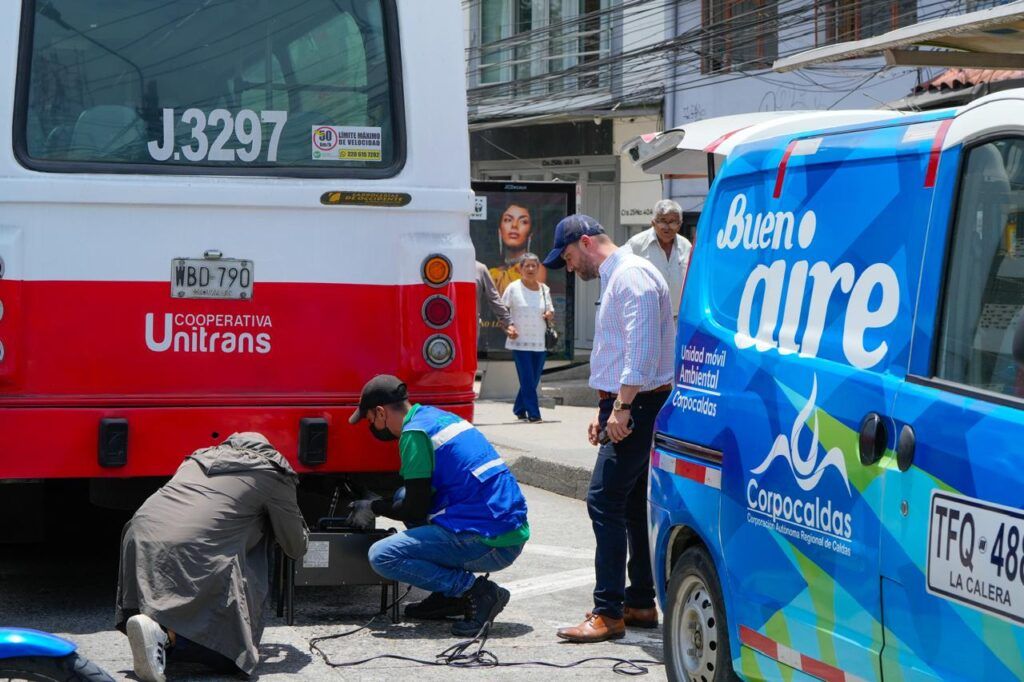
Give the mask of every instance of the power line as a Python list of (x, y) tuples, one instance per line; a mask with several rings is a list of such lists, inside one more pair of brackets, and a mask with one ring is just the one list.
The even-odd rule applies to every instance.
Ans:
[[(749, 29), (757, 26), (756, 21), (761, 12), (756, 9), (737, 16), (732, 23), (726, 22), (710, 30), (704, 27), (690, 30), (675, 38), (558, 71), (470, 90), (470, 103), (486, 106), (488, 119), (536, 105), (546, 100), (558, 100), (562, 94), (571, 92), (576, 97), (586, 97), (586, 92), (572, 91), (571, 87), (551, 88), (551, 83), (569, 77), (580, 79), (607, 78), (616, 65), (624, 68), (615, 75), (623, 84), (646, 82), (663, 82), (672, 68), (678, 73), (680, 62), (679, 55), (688, 53), (696, 57), (683, 62), (692, 67), (704, 57), (702, 46), (727, 33), (738, 33), (736, 19), (745, 18), (752, 20), (745, 26)], [(702, 67), (700, 76), (680, 83), (686, 76), (697, 75), (697, 67), (684, 71), (674, 82), (664, 83), (659, 87), (648, 88), (647, 93), (655, 92), (664, 95), (737, 79), (741, 77), (765, 77), (748, 71), (742, 63), (732, 65), (729, 72), (705, 73)], [(773, 23), (777, 24), (778, 42), (790, 41), (816, 34), (818, 30), (817, 22), (807, 31), (808, 18), (813, 19), (812, 8), (800, 6), (778, 14)], [(807, 86), (781, 80), (787, 87), (808, 92), (819, 92), (837, 89), (847, 90), (846, 82), (855, 91), (870, 79), (854, 84), (851, 75), (868, 67), (846, 67), (827, 70), (833, 81), (826, 86), (806, 76), (800, 77), (814, 84)], [(914, 7), (894, 17), (899, 25), (906, 19), (923, 20), (930, 17), (927, 10), (942, 5), (945, 15), (953, 9), (948, 2), (937, 0)], [(731, 47), (735, 53), (758, 42), (761, 38), (756, 33), (745, 41), (734, 41)], [(519, 91), (515, 100), (502, 107), (492, 93)], [(526, 84), (538, 84), (536, 94), (523, 94)], [(636, 101), (627, 94), (618, 101)], [(538, 91), (545, 85), (549, 86), (546, 92)]]
[[(666, 51), (683, 50), (690, 44), (698, 41), (705, 42), (726, 34), (737, 33), (743, 29), (756, 28), (761, 11), (756, 9), (735, 17), (729, 22), (721, 22), (718, 27), (710, 31), (706, 28), (690, 31), (674, 39), (661, 42)], [(788, 35), (781, 35), (787, 28), (801, 26), (802, 22), (782, 23), (790, 17), (799, 16), (809, 11), (807, 7), (799, 7), (777, 16), (776, 21), (779, 25), (780, 39), (791, 39), (813, 34), (816, 30)], [(536, 76), (529, 79), (518, 79), (513, 82), (491, 84), (474, 89), (474, 92), (481, 91), (485, 88), (500, 88), (544, 78), (561, 77), (563, 72), (555, 72)], [(734, 45), (734, 49), (753, 43), (760, 39), (757, 35), (745, 41), (740, 41)], [(622, 62), (634, 56), (638, 53), (626, 51), (615, 56)], [(564, 71), (594, 68), (594, 62), (589, 62)], [(900, 16), (916, 14), (927, 5), (923, 5)], [(738, 23), (739, 18), (745, 18), (751, 20), (746, 24)], [(502, 66), (501, 61), (487, 66)], [(933, 4), (948, 4), (944, 1)]]
[[(518, 32), (513, 35), (494, 41), (489, 42), (485, 45), (471, 45), (467, 47), (467, 51), (484, 48), (489, 49), (502, 49), (519, 46), (535, 41), (542, 41), (550, 38), (549, 34), (567, 29), (582, 23), (588, 23), (622, 13), (633, 8), (644, 7), (644, 12), (652, 12), (676, 5), (677, 0), (663, 0), (655, 4), (656, 0), (626, 0), (623, 2), (610, 5), (604, 9), (581, 13), (564, 18), (554, 23), (550, 23), (523, 31)], [(484, 30), (482, 26), (478, 29), (473, 27), (467, 30), (471, 33)]]
[[(602, 18), (606, 13), (599, 15), (593, 13), (581, 14), (563, 22), (556, 27), (544, 26), (525, 31), (506, 39), (481, 45), (473, 45), (467, 48), (472, 58), (473, 53), (499, 51), (506, 52), (516, 47), (533, 46), (544, 46), (555, 40), (571, 39), (574, 34), (560, 34), (553, 37), (549, 35), (556, 28), (561, 29), (570, 28), (574, 25), (592, 22), (594, 18)], [(632, 0), (626, 4), (616, 6), (617, 12), (623, 12), (628, 9), (645, 5), (642, 14), (637, 12), (630, 15), (614, 26), (609, 23), (604, 30), (610, 34), (614, 28), (620, 29), (618, 36), (623, 41), (629, 36), (647, 29), (645, 25), (635, 26), (645, 19), (657, 19), (656, 13), (675, 5), (675, 0)], [(487, 67), (504, 66), (514, 59), (487, 63)], [(634, 28), (627, 30), (630, 25)]]

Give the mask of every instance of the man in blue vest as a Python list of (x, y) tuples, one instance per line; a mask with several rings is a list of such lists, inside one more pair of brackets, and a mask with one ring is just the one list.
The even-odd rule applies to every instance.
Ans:
[(357, 500), (352, 504), (352, 525), (370, 528), (376, 515), (404, 521), (410, 529), (378, 541), (370, 549), (369, 560), (379, 575), (431, 591), (424, 601), (405, 607), (407, 617), (431, 619), (465, 616), (451, 627), (455, 636), (474, 636), (487, 624), (507, 605), (510, 593), (484, 576), (473, 575), (506, 569), (518, 557), (530, 535), (525, 500), (512, 472), (481, 432), (457, 415), (428, 405), (410, 404), (405, 384), (392, 375), (377, 375), (366, 384), (350, 424), (367, 418), (372, 435), (382, 441), (399, 440), (400, 474), (405, 484), (405, 495), (390, 499)]

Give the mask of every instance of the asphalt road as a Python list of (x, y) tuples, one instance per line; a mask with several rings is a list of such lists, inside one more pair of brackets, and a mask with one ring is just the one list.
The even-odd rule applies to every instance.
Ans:
[[(623, 641), (590, 645), (571, 645), (555, 638), (556, 628), (581, 621), (592, 602), (594, 541), (584, 502), (526, 487), (533, 536), (526, 550), (513, 566), (491, 577), (512, 591), (511, 603), (498, 618), (486, 648), (502, 662), (540, 660), (564, 664), (590, 655), (662, 660), (660, 631), (630, 631)], [(54, 632), (75, 642), (82, 653), (119, 679), (134, 679), (127, 639), (112, 628), (118, 535), (126, 517), (115, 513), (77, 513), (67, 513), (64, 536), (43, 545), (0, 546), (0, 625), (14, 625)], [(608, 662), (593, 662), (566, 671), (532, 666), (470, 670), (428, 666), (386, 659), (355, 667), (330, 668), (308, 648), (309, 638), (346, 631), (365, 623), (380, 606), (378, 588), (300, 588), (296, 593), (296, 624), (290, 628), (270, 610), (260, 652), (262, 661), (258, 671), (260, 680), (311, 679), (383, 680), (414, 675), (417, 680), (452, 679), (503, 680), (543, 676), (547, 679), (617, 679)], [(322, 648), (333, 661), (361, 659), (384, 653), (430, 659), (457, 641), (442, 623), (405, 622), (393, 625), (383, 617), (358, 634), (323, 643)], [(169, 679), (217, 679), (186, 668)], [(644, 680), (666, 680), (663, 666), (653, 665)], [(414, 589), (408, 600), (417, 600), (423, 593)]]

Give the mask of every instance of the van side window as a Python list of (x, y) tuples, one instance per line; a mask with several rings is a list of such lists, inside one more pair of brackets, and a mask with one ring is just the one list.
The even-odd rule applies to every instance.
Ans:
[(394, 69), (398, 59), (390, 0), (304, 0), (300, 2), (262, 0), (26, 0), (25, 20), (31, 22), (31, 38), (22, 47), (18, 104), (23, 123), (19, 157), (25, 165), (50, 170), (121, 171), (125, 168), (97, 168), (95, 164), (162, 167), (178, 173), (218, 168), (224, 173), (240, 169), (314, 169), (332, 177), (393, 174), (401, 164), (401, 94)]
[(937, 377), (987, 391), (1024, 398), (1024, 366), (1014, 360), (1014, 337), (1024, 335), (1024, 138), (1008, 138), (977, 146), (969, 151), (962, 178), (951, 252), (937, 360)]

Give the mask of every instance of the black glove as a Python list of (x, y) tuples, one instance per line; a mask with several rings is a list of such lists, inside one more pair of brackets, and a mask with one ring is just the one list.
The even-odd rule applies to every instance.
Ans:
[(352, 502), (349, 506), (350, 512), (347, 520), (347, 524), (355, 529), (366, 530), (373, 529), (375, 525), (376, 514), (372, 510), (372, 499), (362, 499)]

